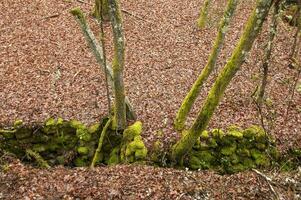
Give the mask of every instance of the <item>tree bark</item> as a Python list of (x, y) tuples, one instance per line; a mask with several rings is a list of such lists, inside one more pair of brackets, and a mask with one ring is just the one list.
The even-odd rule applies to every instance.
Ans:
[(201, 9), (200, 11), (200, 15), (198, 20), (197, 21), (198, 28), (202, 29), (205, 28), (207, 20), (209, 5), (211, 2), (211, 0), (205, 0), (204, 4)]
[(189, 130), (174, 146), (172, 152), (172, 158), (174, 162), (181, 162), (184, 155), (188, 153), (192, 148), (195, 143), (199, 138), (202, 132), (206, 129), (209, 122), (213, 114), (222, 98), (225, 91), (230, 82), (240, 68), (244, 61), (247, 54), (250, 50), (259, 32), (272, 4), (272, 0), (259, 0), (253, 12), (249, 18), (247, 24), (241, 37), (229, 60), (217, 78), (208, 95), (201, 110), (198, 115), (192, 126)]
[[(103, 66), (104, 70), (104, 73), (106, 73), (108, 78), (108, 82), (114, 91), (113, 71), (110, 63), (106, 62), (105, 64), (104, 59), (104, 55), (102, 46), (100, 45), (94, 35), (86, 21), (85, 17), (82, 12), (79, 8), (76, 8), (72, 10), (71, 9), (70, 13), (75, 16), (76, 19), (80, 26), (88, 44), (92, 51), (97, 61), (100, 66)], [(136, 120), (137, 117), (132, 105), (131, 104), (128, 98), (129, 97), (125, 97), (127, 119), (132, 120)]]
[(125, 95), (123, 77), (123, 72), (125, 60), (125, 47), (124, 49), (125, 43), (124, 36), (122, 26), (122, 22), (121, 13), (118, 0), (108, 0), (110, 20), (112, 25), (113, 33), (114, 50), (113, 71), (113, 75), (115, 99), (114, 112), (114, 121), (116, 124), (118, 130), (123, 130), (126, 126), (126, 114), (125, 99)]
[(267, 134), (267, 130), (264, 122), (263, 107), (263, 103), (265, 99), (265, 90), (268, 82), (268, 78), (269, 66), (271, 58), (274, 41), (277, 31), (277, 23), (280, 3), (276, 2), (274, 5), (274, 8), (272, 16), (272, 21), (269, 30), (269, 38), (266, 45), (265, 46), (265, 53), (263, 62), (262, 67), (263, 76), (261, 82), (261, 86), (260, 84), (258, 95), (256, 98), (256, 105), (257, 103), (258, 111), (260, 116), (261, 126)]
[(224, 13), (223, 17), (220, 22), (216, 39), (215, 40), (214, 45), (207, 63), (205, 67), (193, 85), (191, 89), (184, 99), (180, 108), (176, 116), (175, 122), (175, 126), (176, 130), (181, 130), (185, 127), (184, 126), (187, 116), (191, 110), (192, 106), (197, 98), (204, 83), (206, 81), (213, 70), (216, 64), (216, 61), (221, 49), (224, 42), (225, 36), (231, 20), (234, 12), (236, 8), (238, 1), (239, 0), (228, 0), (227, 8), (226, 9)]
[(108, 0), (95, 0), (95, 3), (93, 12), (93, 16), (98, 19), (102, 16), (103, 20), (105, 21), (109, 21), (109, 13)]

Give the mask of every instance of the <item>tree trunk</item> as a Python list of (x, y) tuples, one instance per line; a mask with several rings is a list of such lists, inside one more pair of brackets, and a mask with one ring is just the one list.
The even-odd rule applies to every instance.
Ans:
[(109, 8), (110, 20), (112, 25), (113, 33), (114, 50), (113, 71), (113, 78), (115, 90), (114, 91), (115, 95), (114, 116), (114, 123), (116, 123), (117, 129), (120, 130), (125, 129), (126, 125), (126, 116), (125, 95), (123, 79), (123, 71), (125, 59), (124, 38), (122, 26), (122, 21), (120, 8), (117, 0), (108, 0)]
[(260, 116), (261, 126), (267, 134), (268, 130), (266, 128), (264, 121), (263, 107), (263, 103), (265, 99), (265, 90), (268, 83), (268, 76), (269, 68), (272, 52), (274, 41), (277, 31), (277, 22), (279, 13), (279, 9), (280, 3), (278, 2), (274, 4), (274, 9), (273, 11), (271, 24), (269, 30), (269, 38), (266, 45), (265, 46), (265, 53), (263, 62), (262, 67), (263, 76), (261, 82), (261, 86), (260, 84), (258, 95), (255, 100), (257, 105), (258, 111)]
[(200, 15), (198, 21), (197, 19), (197, 24), (200, 29), (201, 29), (205, 28), (207, 20), (208, 11), (209, 5), (211, 2), (211, 0), (205, 0), (204, 4), (201, 9), (200, 11)]
[(109, 21), (109, 13), (108, 0), (95, 0), (95, 3), (93, 12), (93, 16), (98, 19), (102, 16), (103, 20), (105, 21)]
[[(92, 51), (99, 65), (104, 67), (104, 73), (106, 73), (108, 78), (108, 82), (112, 88), (114, 90), (115, 90), (114, 86), (113, 75), (113, 71), (111, 66), (108, 62), (104, 62), (104, 55), (103, 48), (98, 42), (90, 28), (86, 21), (85, 17), (82, 12), (79, 8), (75, 8), (70, 11), (70, 13), (76, 17), (76, 19), (80, 25), (80, 26), (88, 44)], [(133, 107), (130, 102), (127, 96), (125, 98), (127, 119), (132, 120), (136, 120), (137, 117)]]
[(238, 1), (239, 0), (229, 0), (228, 3), (226, 10), (225, 10), (223, 18), (221, 19), (216, 39), (208, 61), (205, 67), (199, 76), (189, 92), (186, 96), (182, 103), (182, 104), (177, 114), (175, 122), (175, 127), (177, 130), (181, 130), (185, 127), (184, 126), (187, 116), (189, 113), (194, 103), (200, 92), (201, 88), (205, 81), (206, 81), (213, 70), (215, 66), (217, 58), (219, 54), (225, 38), (226, 32), (229, 26), (232, 17), (237, 5)]
[(272, 0), (259, 0), (252, 14), (249, 19), (242, 35), (236, 47), (233, 52), (231, 57), (217, 78), (208, 95), (200, 112), (199, 113), (197, 118), (194, 122), (190, 130), (174, 145), (172, 153), (172, 158), (174, 162), (181, 162), (184, 155), (192, 149), (192, 147), (199, 138), (202, 132), (206, 129), (209, 122), (214, 112), (222, 98), (225, 91), (230, 82), (243, 63), (245, 58), (257, 36), (272, 4)]

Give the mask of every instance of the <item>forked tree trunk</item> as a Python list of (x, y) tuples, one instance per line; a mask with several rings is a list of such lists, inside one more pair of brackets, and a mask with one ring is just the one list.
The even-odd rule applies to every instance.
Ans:
[[(112, 88), (114, 90), (115, 90), (113, 78), (113, 70), (110, 63), (104, 61), (104, 54), (102, 45), (98, 42), (93, 33), (91, 29), (87, 23), (86, 19), (83, 13), (80, 9), (81, 8), (75, 8), (70, 11), (70, 12), (76, 19), (80, 26), (88, 44), (92, 51), (97, 61), (104, 69), (104, 73), (106, 73), (108, 78), (108, 82)], [(137, 116), (131, 103), (130, 102), (128, 97), (126, 96), (125, 98), (127, 119), (132, 120), (136, 120)]]
[(113, 78), (115, 90), (114, 91), (115, 96), (114, 115), (114, 126), (115, 122), (118, 130), (125, 129), (126, 125), (126, 116), (125, 95), (123, 77), (123, 72), (125, 59), (124, 38), (122, 26), (122, 22), (121, 13), (119, 5), (118, 0), (108, 0), (109, 8), (109, 13), (113, 31), (114, 53), (114, 59), (112, 64), (113, 66)]
[(204, 83), (206, 81), (213, 70), (215, 66), (217, 58), (223, 45), (226, 33), (230, 22), (237, 5), (238, 1), (239, 0), (228, 0), (228, 4), (220, 23), (218, 30), (217, 36), (215, 40), (213, 48), (212, 48), (210, 56), (206, 65), (197, 79), (183, 101), (179, 110), (176, 116), (175, 122), (175, 126), (176, 130), (181, 130), (185, 127), (184, 126), (187, 116), (191, 110), (192, 106), (197, 98)]
[(206, 129), (209, 122), (213, 114), (222, 98), (225, 91), (230, 82), (236, 73), (240, 68), (246, 56), (250, 50), (259, 32), (272, 4), (272, 0), (258, 0), (256, 7), (249, 18), (249, 19), (241, 37), (229, 60), (217, 78), (208, 95), (201, 110), (198, 115), (192, 126), (189, 130), (174, 146), (172, 152), (172, 158), (174, 162), (181, 162), (184, 155), (190, 151), (195, 143), (199, 138), (202, 132)]

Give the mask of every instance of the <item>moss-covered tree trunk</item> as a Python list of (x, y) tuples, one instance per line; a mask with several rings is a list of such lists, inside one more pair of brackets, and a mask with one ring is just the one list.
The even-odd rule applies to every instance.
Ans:
[(109, 19), (109, 13), (108, 0), (95, 0), (95, 2), (93, 12), (93, 16), (98, 19), (102, 16), (102, 17), (104, 21), (108, 21)]
[[(113, 70), (111, 66), (112, 65), (107, 62), (105, 62), (103, 49), (102, 45), (98, 42), (90, 27), (87, 23), (86, 19), (83, 13), (80, 8), (75, 8), (70, 11), (70, 12), (76, 19), (80, 26), (88, 44), (92, 51), (96, 59), (100, 66), (104, 69), (104, 73), (106, 73), (108, 78), (108, 82), (112, 88), (114, 90), (115, 90), (113, 76)], [(137, 117), (133, 107), (127, 96), (125, 98), (127, 119), (132, 120), (136, 120)]]
[(211, 0), (205, 0), (204, 3), (205, 4), (201, 7), (200, 11), (200, 15), (197, 21), (197, 24), (200, 29), (201, 29), (205, 28), (206, 25), (208, 12), (209, 6), (211, 2)]
[(199, 138), (201, 134), (206, 128), (213, 114), (222, 98), (225, 91), (230, 82), (243, 63), (247, 54), (250, 50), (260, 30), (265, 19), (272, 4), (272, 0), (258, 0), (256, 7), (249, 18), (247, 24), (239, 41), (230, 58), (224, 68), (218, 76), (207, 97), (202, 108), (192, 126), (186, 134), (174, 145), (172, 153), (172, 159), (176, 162), (181, 161), (184, 155), (191, 150), (192, 147)]
[(110, 18), (112, 26), (113, 32), (114, 49), (113, 72), (113, 78), (115, 90), (114, 91), (115, 96), (114, 115), (114, 123), (116, 123), (117, 129), (120, 130), (125, 129), (126, 125), (126, 116), (125, 95), (123, 79), (123, 73), (125, 58), (125, 54), (124, 43), (125, 43), (122, 26), (122, 21), (120, 8), (118, 0), (108, 0)]
[(175, 123), (175, 127), (177, 130), (181, 130), (185, 127), (184, 126), (187, 116), (189, 113), (196, 99), (200, 92), (201, 88), (205, 81), (206, 81), (213, 70), (215, 66), (217, 58), (220, 52), (220, 50), (224, 41), (225, 35), (234, 12), (237, 5), (238, 0), (228, 0), (228, 2), (227, 7), (221, 20), (219, 25), (217, 37), (216, 37), (214, 45), (207, 63), (205, 67), (193, 85), (191, 89), (184, 99), (178, 112), (176, 116)]

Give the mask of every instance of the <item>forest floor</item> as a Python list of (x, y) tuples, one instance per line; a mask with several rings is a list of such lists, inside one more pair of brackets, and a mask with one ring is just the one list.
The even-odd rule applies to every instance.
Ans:
[[(77, 119), (90, 124), (107, 115), (107, 107), (104, 76), (94, 57), (88, 47), (77, 23), (69, 13), (70, 9), (79, 5), (86, 13), (90, 13), (94, 1), (60, 0), (41, 1), (37, 0), (1, 0), (0, 5), (0, 76), (0, 125), (12, 124), (16, 119), (22, 119), (25, 123), (41, 122), (50, 117), (62, 117), (66, 119)], [(126, 64), (124, 78), (127, 95), (135, 107), (138, 117), (144, 124), (143, 137), (147, 146), (151, 147), (158, 138), (157, 131), (163, 131), (164, 137), (160, 138), (167, 146), (180, 136), (173, 128), (173, 120), (182, 100), (206, 62), (216, 34), (217, 26), (226, 2), (221, 0), (215, 1), (209, 11), (208, 26), (203, 30), (198, 30), (195, 24), (203, 1), (177, 0), (157, 0), (149, 1), (122, 0), (125, 36), (127, 44), (126, 55)], [(0, 171), (0, 199), (137, 199), (226, 199), (273, 199), (272, 186), (283, 199), (301, 199), (301, 191), (296, 186), (300, 187), (300, 171), (281, 173), (274, 171), (264, 172), (274, 180), (268, 181), (254, 171), (222, 176), (210, 171), (193, 172), (142, 166), (128, 166), (100, 167), (93, 170), (80, 168), (74, 169), (59, 167), (49, 170), (39, 170), (24, 166), (13, 159), (5, 170)], [(301, 148), (301, 94), (296, 92), (292, 99), (293, 86), (297, 76), (297, 71), (287, 67), (295, 29), (280, 21), (278, 33), (272, 59), (267, 91), (269, 102), (263, 112), (269, 118), (265, 122), (270, 133), (276, 138), (277, 145), (282, 151), (292, 148)], [(253, 124), (260, 124), (257, 109), (251, 96), (261, 79), (260, 68), (267, 36), (267, 23), (266, 23), (247, 60), (230, 85), (219, 107), (210, 123), (209, 128), (225, 128), (233, 123), (245, 128)], [(255, 0), (248, 0), (239, 5), (226, 37), (226, 41), (217, 64), (217, 69), (206, 85), (192, 112), (187, 124), (191, 124), (218, 71), (223, 67), (239, 38), (249, 14), (254, 6)], [(105, 30), (109, 57), (112, 57), (112, 44), (110, 27), (107, 23)], [(93, 30), (97, 32), (97, 24), (89, 14), (88, 19)]]

